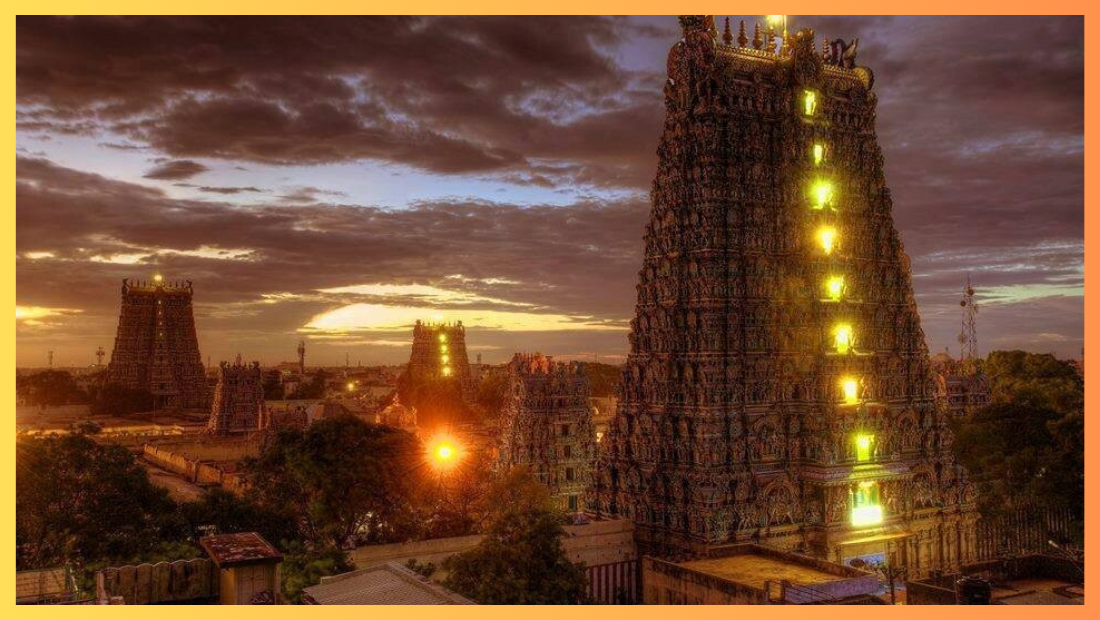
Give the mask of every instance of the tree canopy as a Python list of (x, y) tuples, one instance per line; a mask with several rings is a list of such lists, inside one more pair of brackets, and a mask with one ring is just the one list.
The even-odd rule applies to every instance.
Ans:
[(488, 503), (493, 509), (490, 525), (482, 542), (475, 548), (448, 558), (443, 565), (450, 572), (443, 583), (449, 588), (481, 604), (573, 604), (587, 602), (587, 578), (583, 565), (571, 562), (565, 553), (561, 540), (564, 533), (560, 515), (554, 507), (549, 491), (524, 468), (512, 468), (489, 490)]
[(419, 442), (410, 434), (396, 429), (367, 423), (346, 414), (317, 422), (306, 430), (286, 429), (279, 431), (263, 450), (260, 456), (246, 464), (251, 484), (249, 496), (261, 505), (289, 510), (297, 517), (303, 540), (315, 546), (340, 548), (352, 542), (389, 542), (405, 539), (413, 528), (414, 491), (422, 479), (423, 455)]

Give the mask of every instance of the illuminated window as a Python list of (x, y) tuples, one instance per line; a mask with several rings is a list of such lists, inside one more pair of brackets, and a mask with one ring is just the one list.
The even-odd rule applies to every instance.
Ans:
[(839, 324), (834, 330), (834, 341), (836, 352), (842, 354), (847, 353), (851, 350), (853, 342), (853, 332), (851, 326), (847, 324)]
[(879, 490), (877, 482), (869, 481), (859, 482), (854, 490), (850, 491), (852, 500), (851, 523), (853, 527), (866, 527), (881, 524), (883, 520), (883, 513), (879, 498)]
[(444, 366), (442, 370), (442, 372), (443, 376), (448, 377), (451, 375), (451, 368), (448, 366)]
[(845, 281), (843, 276), (835, 276), (829, 278), (826, 282), (826, 291), (829, 298), (834, 301), (839, 301), (843, 294)]
[(841, 385), (844, 401), (847, 404), (858, 404), (859, 400), (859, 390), (858, 381), (850, 376), (841, 380)]
[(443, 355), (441, 359), (442, 363), (444, 364), (448, 364), (449, 362), (449, 356), (445, 355)]
[(446, 334), (440, 334), (438, 338), (441, 343), (445, 343), (447, 342), (447, 338)]
[(818, 229), (816, 236), (818, 243), (826, 255), (831, 254), (835, 246), (837, 238), (837, 232), (835, 228), (830, 226), (823, 226)]
[(813, 116), (816, 111), (817, 103), (816, 92), (807, 89), (803, 94), (803, 111), (806, 116)]
[(819, 166), (823, 163), (825, 155), (825, 145), (821, 143), (814, 143), (812, 149), (814, 165)]
[(857, 434), (855, 439), (857, 460), (861, 462), (869, 461), (871, 456), (871, 447), (874, 441), (874, 436), (870, 434)]
[(833, 186), (829, 181), (823, 180), (816, 181), (811, 189), (811, 198), (813, 210), (821, 210), (827, 207), (831, 207), (833, 202)]
[(443, 353), (447, 353), (448, 351), (448, 346), (444, 344), (440, 346), (440, 351)]

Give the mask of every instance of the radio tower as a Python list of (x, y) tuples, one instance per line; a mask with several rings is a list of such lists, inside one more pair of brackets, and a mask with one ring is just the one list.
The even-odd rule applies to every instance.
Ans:
[(968, 275), (963, 297), (960, 303), (963, 313), (961, 331), (958, 338), (961, 348), (961, 361), (966, 362), (978, 359), (976, 325), (976, 318), (978, 307), (974, 298), (974, 290), (971, 285), (969, 275)]
[(299, 362), (299, 366), (300, 374), (303, 375), (305, 374), (305, 355), (306, 349), (304, 340), (300, 340), (297, 349), (298, 356)]
[(54, 353), (55, 352), (51, 350), (49, 351), (48, 352), (48, 366), (51, 370), (53, 367)]
[(102, 346), (98, 346), (95, 353), (97, 360), (97, 368), (102, 366), (103, 359), (105, 355), (105, 351)]

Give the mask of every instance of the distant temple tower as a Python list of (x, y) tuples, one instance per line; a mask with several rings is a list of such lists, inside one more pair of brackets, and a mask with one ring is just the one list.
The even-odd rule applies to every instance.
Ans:
[(107, 382), (130, 388), (147, 390), (152, 393), (157, 407), (204, 408), (210, 404), (198, 345), (192, 307), (193, 283), (165, 283), (158, 274), (151, 283), (123, 280), (119, 323), (113, 350), (107, 371)]
[(239, 355), (232, 365), (223, 361), (219, 366), (211, 413), (206, 432), (222, 435), (233, 433), (259, 431), (266, 425), (263, 380), (259, 362), (243, 365)]
[(619, 406), (602, 445), (590, 510), (633, 518), (640, 543), (647, 553), (666, 554), (749, 540), (847, 563), (856, 559), (910, 568), (910, 576), (951, 568), (974, 556), (976, 517), (974, 488), (953, 458), (947, 416), (934, 405), (934, 384), (911, 283), (909, 261), (893, 223), (892, 202), (875, 133), (876, 98), (871, 70), (856, 65), (857, 42), (826, 41), (821, 54), (815, 48), (813, 30), (801, 30), (776, 50), (774, 37), (719, 41), (712, 16), (680, 16), (684, 36), (670, 50), (664, 94), (666, 113), (637, 298)]
[(455, 379), (465, 388), (471, 385), (471, 373), (465, 344), (465, 330), (461, 321), (454, 323), (423, 323), (417, 319), (414, 327), (412, 352), (407, 371), (409, 378), (417, 382), (447, 378)]
[(505, 468), (517, 465), (526, 466), (539, 480), (548, 485), (564, 510), (574, 513), (584, 509), (583, 495), (589, 483), (595, 456), (595, 437), (589, 400), (589, 382), (580, 363), (553, 362), (551, 358), (536, 353), (532, 355), (516, 354), (509, 365), (509, 387), (501, 420), (500, 465)]

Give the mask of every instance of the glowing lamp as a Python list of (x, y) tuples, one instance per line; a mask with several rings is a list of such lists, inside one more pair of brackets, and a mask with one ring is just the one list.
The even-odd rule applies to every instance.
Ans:
[(444, 366), (442, 370), (442, 372), (443, 376), (447, 377), (451, 376), (451, 368), (448, 366)]
[(853, 338), (853, 332), (851, 326), (847, 324), (839, 324), (834, 331), (834, 342), (837, 353), (843, 354), (849, 352), (852, 346)]
[(438, 338), (440, 343), (445, 343), (447, 342), (447, 338), (446, 334), (440, 334)]
[(161, 274), (155, 274), (153, 277), (154, 282), (159, 283), (163, 282), (163, 278)]
[(851, 514), (851, 525), (854, 527), (866, 527), (878, 525), (883, 522), (883, 511), (880, 505), (875, 504), (863, 506), (853, 507)]
[(354, 391), (355, 387), (355, 386), (354, 382), (349, 382), (346, 387), (348, 391)]
[(858, 382), (853, 378), (848, 377), (842, 380), (841, 385), (844, 401), (847, 404), (858, 404), (859, 398)]
[(870, 450), (873, 439), (873, 435), (865, 434), (858, 434), (856, 438), (857, 460), (861, 462), (868, 461), (870, 458)]
[(445, 470), (451, 468), (460, 460), (462, 456), (460, 446), (453, 438), (446, 434), (440, 434), (436, 435), (430, 439), (426, 447), (426, 455), (429, 462), (433, 467), (439, 470)]
[(811, 190), (811, 197), (813, 201), (813, 208), (816, 210), (824, 209), (826, 206), (830, 206), (833, 201), (833, 189), (832, 185), (829, 181), (819, 180), (813, 186)]
[(443, 353), (447, 353), (448, 351), (448, 346), (444, 344), (440, 346), (440, 351)]
[(834, 301), (839, 301), (844, 291), (844, 276), (836, 276), (828, 279), (826, 283), (826, 291), (829, 298)]
[(449, 356), (445, 355), (443, 355), (441, 359), (442, 363), (444, 364), (448, 364), (449, 360)]
[(835, 228), (830, 226), (823, 226), (818, 229), (816, 236), (818, 243), (826, 255), (831, 254), (835, 246), (837, 236), (837, 232)]
[(766, 22), (769, 26), (776, 27), (780, 26), (783, 24), (785, 16), (783, 15), (765, 15)]
[(807, 89), (803, 94), (803, 108), (805, 116), (813, 116), (816, 111), (817, 101), (815, 92)]
[(825, 146), (820, 143), (815, 143), (812, 150), (813, 156), (814, 165), (818, 166), (822, 164), (824, 159), (825, 153)]

